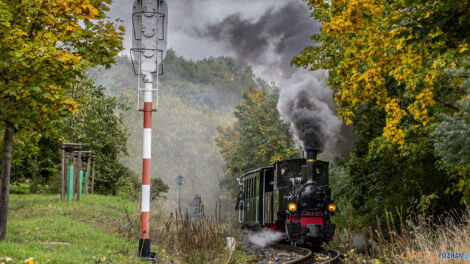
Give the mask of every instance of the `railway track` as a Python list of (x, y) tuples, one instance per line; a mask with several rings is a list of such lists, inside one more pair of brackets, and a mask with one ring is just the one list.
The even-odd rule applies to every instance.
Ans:
[(339, 263), (340, 253), (339, 251), (332, 249), (318, 248), (300, 247), (296, 247), (286, 244), (276, 243), (270, 246), (264, 247), (261, 245), (255, 245), (250, 242), (248, 238), (249, 234), (249, 231), (245, 229), (239, 233), (239, 243), (245, 247), (245, 252), (248, 254), (257, 256), (249, 263), (266, 264), (300, 264), (304, 263), (313, 264), (318, 264)]
[(282, 244), (275, 244), (270, 247), (263, 249), (260, 256), (261, 260), (255, 263), (260, 264), (276, 264), (280, 263), (287, 264), (322, 264), (335, 263), (339, 260), (340, 254), (338, 251), (331, 249), (324, 249), (316, 250), (312, 251), (311, 249), (298, 247)]
[(311, 263), (322, 264), (335, 263), (339, 263), (339, 260), (341, 255), (339, 251), (332, 249), (322, 249), (313, 253), (316, 254), (315, 262), (311, 262)]

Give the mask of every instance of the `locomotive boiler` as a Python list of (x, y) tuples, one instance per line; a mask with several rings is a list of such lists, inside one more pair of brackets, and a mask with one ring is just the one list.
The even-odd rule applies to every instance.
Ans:
[(239, 184), (243, 186), (245, 197), (239, 211), (239, 221), (246, 227), (264, 227), (283, 232), (287, 241), (294, 245), (309, 244), (319, 246), (325, 242), (329, 242), (333, 237), (335, 230), (335, 226), (329, 218), (336, 212), (336, 206), (331, 198), (331, 191), (329, 187), (328, 162), (316, 160), (317, 150), (309, 149), (305, 158), (279, 161), (272, 166), (262, 167), (244, 174), (239, 179)]

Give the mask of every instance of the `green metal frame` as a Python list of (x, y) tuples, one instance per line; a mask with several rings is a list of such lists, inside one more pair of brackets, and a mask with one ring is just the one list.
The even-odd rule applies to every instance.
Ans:
[(74, 166), (68, 166), (68, 175), (67, 192), (67, 200), (70, 201), (73, 199), (73, 176)]

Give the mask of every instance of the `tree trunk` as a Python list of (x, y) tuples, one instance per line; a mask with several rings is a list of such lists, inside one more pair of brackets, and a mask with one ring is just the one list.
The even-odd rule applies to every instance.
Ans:
[(80, 180), (81, 177), (80, 176), (81, 173), (83, 168), (82, 167), (82, 152), (80, 151), (78, 152), (78, 156), (77, 163), (78, 161), (77, 168), (78, 166), (78, 171), (76, 179), (76, 185), (77, 201), (80, 201), (81, 194), (80, 187), (81, 187)]
[(0, 201), (0, 241), (4, 240), (6, 236), (7, 227), (8, 207), (9, 200), (10, 178), (11, 167), (12, 155), (12, 148), (13, 142), (14, 128), (12, 124), (7, 124), (5, 131), (2, 158), (1, 186)]
[(92, 175), (91, 191), (92, 194), (94, 194), (94, 189), (95, 173), (95, 159), (93, 159)]
[(64, 144), (62, 142), (62, 153), (61, 172), (61, 199), (62, 201), (65, 200), (66, 194), (66, 181), (67, 183), (66, 174), (67, 176), (66, 169), (66, 153)]
[(90, 176), (91, 155), (90, 153), (87, 159), (86, 172), (86, 176), (84, 182), (84, 192), (86, 198), (88, 194), (88, 180)]

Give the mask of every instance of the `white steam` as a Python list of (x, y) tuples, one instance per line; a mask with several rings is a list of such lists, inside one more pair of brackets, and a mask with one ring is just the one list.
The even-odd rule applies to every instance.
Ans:
[(249, 242), (258, 248), (264, 248), (271, 245), (276, 242), (282, 239), (283, 235), (281, 232), (276, 231), (269, 229), (264, 229), (264, 230), (257, 232), (249, 234), (248, 237)]

